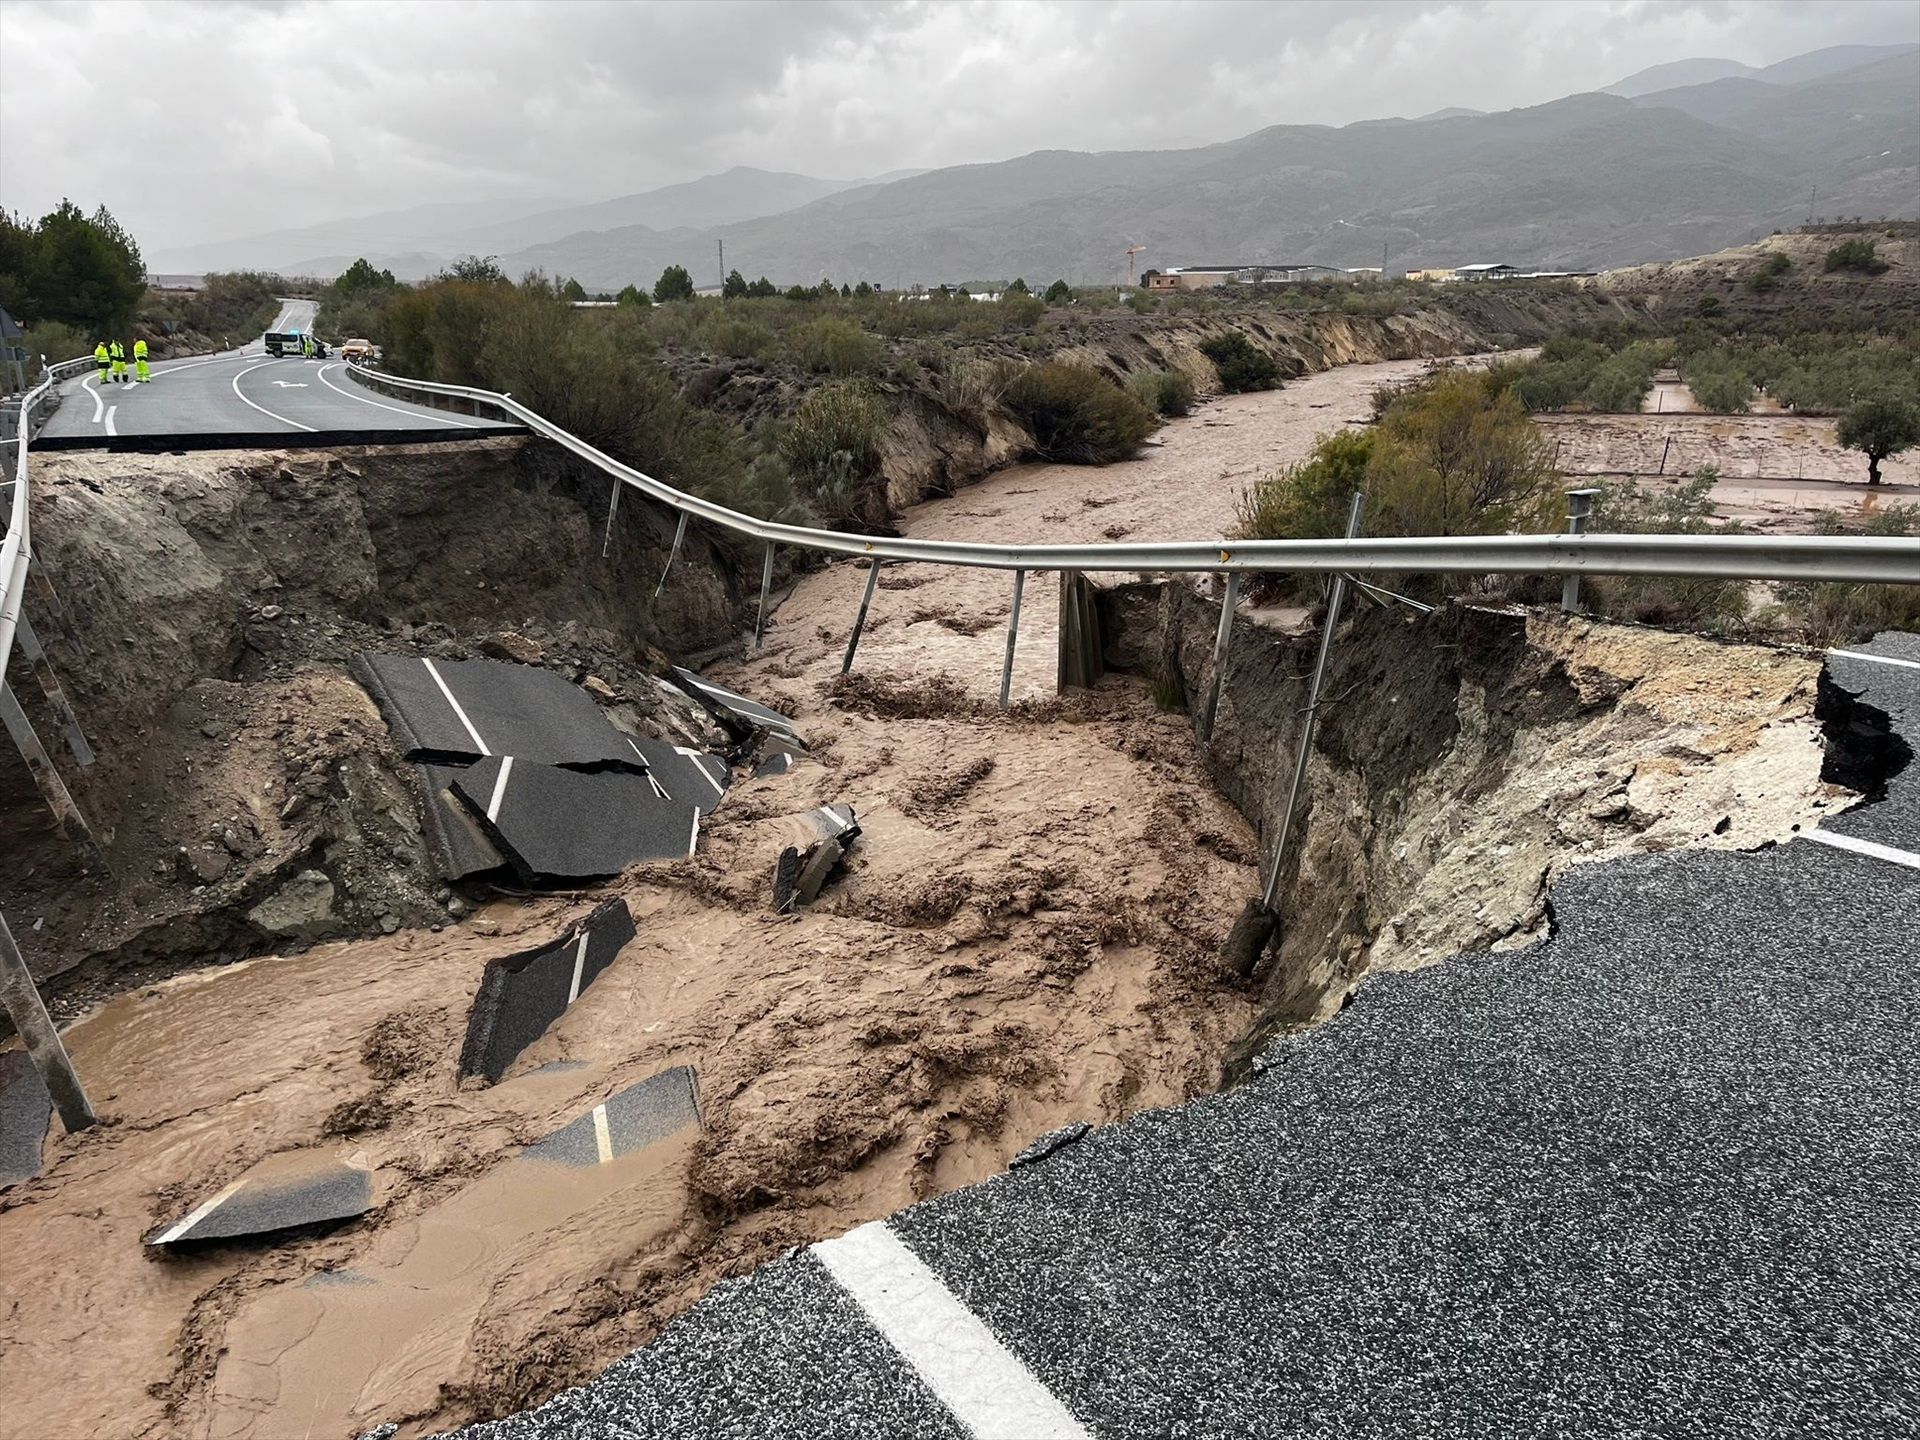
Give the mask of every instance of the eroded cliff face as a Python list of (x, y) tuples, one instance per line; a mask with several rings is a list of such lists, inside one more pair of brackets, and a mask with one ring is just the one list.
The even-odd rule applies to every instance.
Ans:
[[(1567, 866), (1629, 853), (1690, 847), (1749, 848), (1783, 840), (1851, 793), (1822, 780), (1822, 730), (1815, 713), (1819, 662), (1797, 653), (1563, 617), (1452, 606), (1425, 617), (1371, 608), (1353, 616), (1336, 639), (1302, 806), (1280, 886), (1281, 933), (1263, 965), (1260, 1022), (1230, 1060), (1241, 1065), (1276, 1031), (1329, 1016), (1369, 970), (1417, 968), (1466, 950), (1525, 944), (1545, 931), (1550, 881)], [(1235, 626), (1215, 732), (1204, 753), (1214, 781), (1271, 843), (1297, 746), (1317, 637), (1283, 635), (1241, 618)], [(1104, 597), (1110, 663), (1181, 681), (1189, 697), (1206, 694), (1218, 607), (1185, 585), (1134, 585)]]

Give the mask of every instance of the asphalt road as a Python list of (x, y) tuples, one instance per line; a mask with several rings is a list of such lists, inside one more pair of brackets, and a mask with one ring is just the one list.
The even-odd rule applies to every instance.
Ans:
[[(62, 403), (38, 437), (55, 449), (116, 440), (230, 437), (270, 443), (306, 436), (300, 443), (316, 443), (327, 438), (448, 438), (512, 432), (513, 428), (468, 415), (449, 414), (376, 394), (351, 381), (344, 361), (268, 357), (258, 336), (243, 347), (215, 355), (153, 363), (153, 383), (101, 386), (94, 372), (64, 383)], [(289, 300), (275, 322), (275, 330), (310, 329), (315, 303)]]
[[(1271, 1048), (1245, 1088), (1093, 1132), (1005, 1175), (791, 1255), (717, 1289), (653, 1343), (539, 1409), (460, 1433), (470, 1440), (653, 1436), (829, 1437), (1730, 1436), (1884, 1437), (1920, 1434), (1920, 856), (1902, 848), (1920, 809), (1920, 761), (1826, 832), (1753, 853), (1672, 852), (1574, 868), (1554, 887), (1551, 938), (1524, 951), (1464, 955), (1417, 973), (1375, 976), (1335, 1021)], [(1920, 748), (1920, 642), (1891, 634), (1830, 661), (1830, 675)]]

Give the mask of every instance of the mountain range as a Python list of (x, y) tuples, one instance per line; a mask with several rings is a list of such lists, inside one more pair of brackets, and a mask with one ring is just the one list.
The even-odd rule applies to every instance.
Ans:
[(1601, 91), (1494, 114), (1452, 108), (1419, 117), (1330, 126), (1278, 125), (1229, 142), (1180, 150), (1105, 152), (1041, 151), (1011, 160), (845, 182), (745, 169), (592, 205), (526, 203), (485, 216), (484, 207), (427, 206), (167, 256), (170, 270), (246, 264), (293, 274), (333, 274), (360, 253), (413, 279), (464, 253), (493, 254), (510, 274), (537, 268), (598, 290), (651, 281), (667, 264), (686, 264), (700, 283), (712, 283), (716, 241), (725, 241), (728, 267), (786, 283), (865, 278), (887, 285), (1000, 278), (1110, 282), (1121, 278), (1129, 243), (1147, 247), (1139, 264), (1309, 263), (1406, 267), (1500, 260), (1535, 268), (1596, 268), (1703, 253), (1818, 213), (1908, 217), (1920, 212), (1920, 46), (1839, 46), (1758, 68), (1718, 59), (1680, 60), (1637, 73)]

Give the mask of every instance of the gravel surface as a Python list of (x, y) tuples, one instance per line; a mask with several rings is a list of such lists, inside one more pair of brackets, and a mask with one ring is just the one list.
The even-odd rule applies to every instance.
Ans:
[[(1373, 978), (1335, 1021), (1271, 1048), (1247, 1088), (1101, 1129), (1042, 1161), (896, 1215), (894, 1231), (1092, 1432), (1106, 1436), (1614, 1434), (1891, 1436), (1920, 1428), (1920, 1062), (1912, 1043), (1920, 1008), (1913, 980), (1920, 886), (1904, 867), (1802, 841), (1755, 851), (1641, 855), (1569, 871), (1553, 888), (1553, 934), (1535, 947)], [(914, 1435), (950, 1433), (920, 1381), (891, 1367), (878, 1336), (802, 1255), (717, 1292), (646, 1349), (542, 1409), (467, 1434), (501, 1440), (596, 1434)], [(1883, 804), (1857, 813), (1894, 827), (1911, 824), (1913, 770)], [(1888, 712), (1914, 737), (1911, 698)]]

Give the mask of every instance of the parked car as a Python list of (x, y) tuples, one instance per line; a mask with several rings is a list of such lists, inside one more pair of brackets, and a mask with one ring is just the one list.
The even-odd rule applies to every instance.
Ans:
[(341, 356), (350, 361), (365, 361), (377, 358), (378, 350), (371, 342), (363, 338), (350, 338), (341, 345)]

